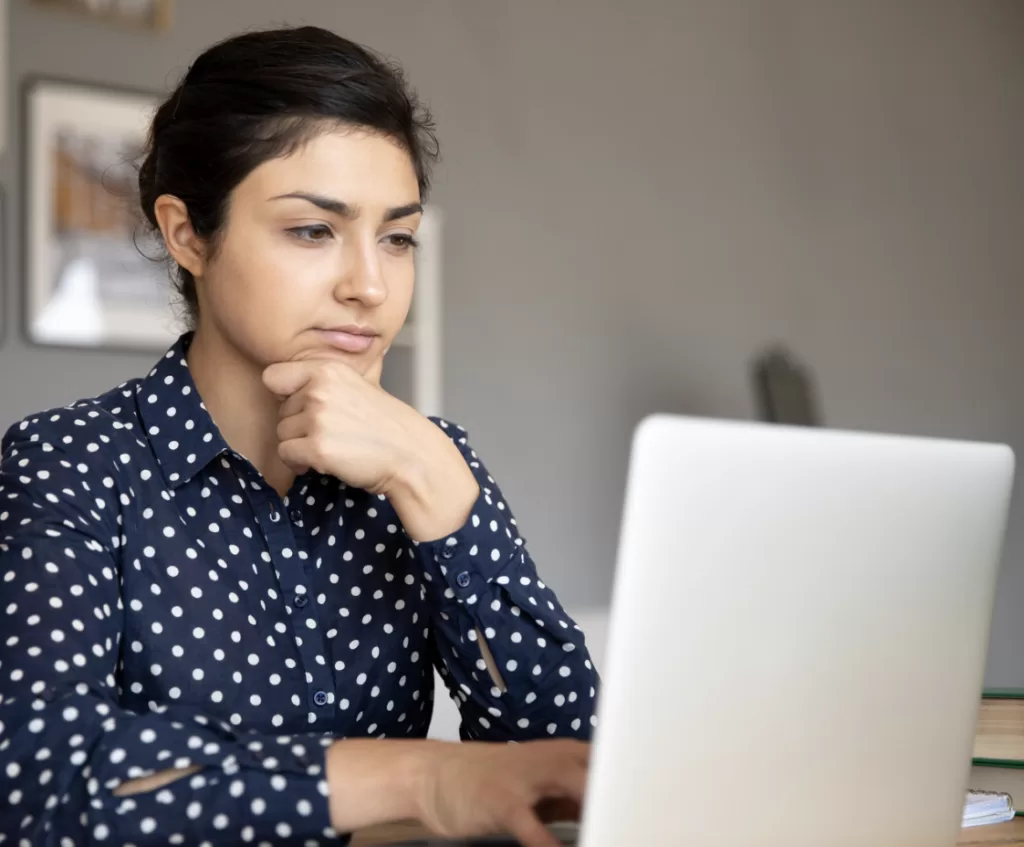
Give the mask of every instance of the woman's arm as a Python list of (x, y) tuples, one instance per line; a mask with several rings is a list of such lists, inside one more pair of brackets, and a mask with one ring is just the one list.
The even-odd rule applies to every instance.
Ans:
[(256, 842), (313, 842), (368, 825), (415, 816), (441, 835), (473, 835), (508, 830), (530, 847), (555, 847), (533, 808), (544, 800), (582, 800), (588, 753), (586, 745), (564, 742), (523, 745), (464, 745), (369, 739), (337, 740), (317, 735), (270, 736), (244, 732), (190, 707), (158, 705), (139, 714), (120, 707), (117, 675), (121, 632), (120, 549), (124, 547), (122, 498), (134, 495), (117, 484), (120, 451), (89, 435), (86, 412), (65, 409), (50, 415), (45, 439), (28, 423), (10, 430), (3, 440), (0, 464), (0, 772), (0, 833), (27, 843), (132, 843), (137, 845)]
[(139, 844), (166, 844), (175, 833), (188, 843), (233, 841), (250, 834), (257, 840), (277, 840), (285, 833), (315, 837), (330, 832), (324, 748), (332, 742), (315, 736), (267, 736), (241, 732), (190, 707), (160, 706), (140, 714), (120, 707), (116, 677), (122, 633), (118, 549), (123, 543), (119, 497), (131, 495), (118, 489), (115, 450), (86, 448), (103, 443), (73, 421), (88, 419), (83, 410), (60, 410), (65, 421), (50, 421), (44, 438), (30, 425), (12, 428), (3, 440), (0, 472), (0, 754), (0, 832), (33, 843), (56, 843), (63, 837), (80, 844), (106, 840)]
[[(472, 495), (457, 518), (451, 508), (442, 511), (437, 526), (448, 526), (439, 540), (416, 545), (429, 597), (436, 644), (435, 661), (462, 714), (463, 739), (504, 740), (556, 737), (590, 738), (595, 721), (594, 710), (599, 677), (588, 655), (582, 632), (565, 612), (553, 591), (541, 581), (511, 512), (493, 479), (467, 442), (465, 430), (443, 421), (434, 421), (449, 435), (475, 480)], [(412, 488), (419, 484), (421, 491), (407, 495), (400, 511), (404, 524), (412, 502), (424, 505), (414, 524), (421, 533), (429, 532), (430, 504), (457, 502), (458, 474), (449, 470), (450, 479), (435, 473), (433, 497), (426, 485), (431, 474), (414, 474)]]
[(417, 545), (436, 637), (436, 662), (463, 713), (462, 737), (495, 740), (521, 740), (554, 736), (590, 738), (598, 679), (585, 648), (582, 634), (539, 578), (502, 495), (468, 444), (463, 429), (435, 419), (433, 424), (414, 409), (380, 389), (376, 373), (367, 377), (334, 359), (311, 359), (273, 364), (262, 373), (265, 385), (282, 398), (278, 430), (280, 459), (294, 470), (310, 468), (389, 499), (410, 539)]

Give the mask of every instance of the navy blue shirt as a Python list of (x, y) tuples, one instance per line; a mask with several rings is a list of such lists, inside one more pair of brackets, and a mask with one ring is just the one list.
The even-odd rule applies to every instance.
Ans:
[[(331, 840), (323, 757), (333, 739), (345, 737), (424, 737), (431, 719), (435, 666), (460, 706), (462, 738), (506, 741), (556, 736), (590, 738), (598, 680), (580, 632), (537, 573), (502, 494), (456, 425), (435, 421), (457, 444), (482, 489), (466, 525), (452, 536), (421, 545), (409, 539), (388, 500), (311, 471), (299, 477), (283, 500), (247, 460), (229, 447), (201, 402), (184, 358), (190, 336), (184, 335), (148, 375), (95, 398), (33, 416), (11, 427), (3, 439), (0, 472), (0, 834), (37, 843), (179, 844)], [(113, 790), (127, 780), (195, 764), (203, 770), (154, 791), (118, 798)], [(482, 658), (479, 634), (483, 633), (500, 675), (497, 686)]]

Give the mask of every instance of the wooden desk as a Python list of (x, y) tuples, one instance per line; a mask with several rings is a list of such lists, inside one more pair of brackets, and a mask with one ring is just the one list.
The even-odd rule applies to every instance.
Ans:
[(974, 845), (988, 845), (988, 847), (1024, 847), (1024, 818), (1018, 817), (1006, 824), (990, 826), (984, 826), (963, 830), (961, 837), (958, 842), (959, 847), (974, 847)]
[[(1007, 824), (979, 827), (963, 830), (960, 838), (957, 843), (958, 847), (1024, 847), (1024, 818), (1019, 817)], [(386, 845), (415, 839), (424, 835), (423, 830), (416, 823), (398, 823), (374, 828), (358, 833), (352, 841), (352, 847), (373, 847), (373, 845)]]

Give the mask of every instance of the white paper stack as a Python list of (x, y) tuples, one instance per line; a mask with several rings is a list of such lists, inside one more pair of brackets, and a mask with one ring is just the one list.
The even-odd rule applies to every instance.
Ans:
[(1002, 823), (1010, 820), (1016, 815), (1012, 799), (1008, 794), (1002, 793), (968, 791), (962, 817), (962, 826), (966, 828), (981, 825)]

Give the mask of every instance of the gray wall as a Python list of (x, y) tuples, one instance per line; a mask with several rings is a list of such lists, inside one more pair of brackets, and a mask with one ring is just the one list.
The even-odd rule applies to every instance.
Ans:
[[(1001, 440), (1024, 449), (1024, 392), (1019, 387), (1024, 319), (1024, 6), (1015, 0), (905, 0), (672, 2), (604, 0), (359, 0), (179, 0), (175, 30), (159, 37), (83, 23), (14, 1), (11, 24), (12, 84), (34, 72), (163, 88), (212, 40), (247, 27), (288, 21), (321, 23), (400, 58), (436, 111), (446, 158), (434, 198), (446, 209), (446, 410), (466, 425), (512, 502), (543, 571), (572, 608), (604, 603), (608, 597), (630, 430), (640, 416), (655, 409), (746, 418), (753, 413), (747, 359), (762, 343), (782, 337), (815, 365), (830, 425)], [(150, 366), (151, 356), (67, 353), (27, 348), (19, 337), (17, 296), (10, 294), (0, 369), (4, 419), (105, 388)], [(1024, 498), (1017, 499), (996, 616), (988, 682), (1024, 685)], [(19, 151), (16, 142), (3, 163), (4, 180), (17, 192)], [(4, 260), (14, 282), (15, 256)], [(7, 236), (20, 237), (12, 217)]]

